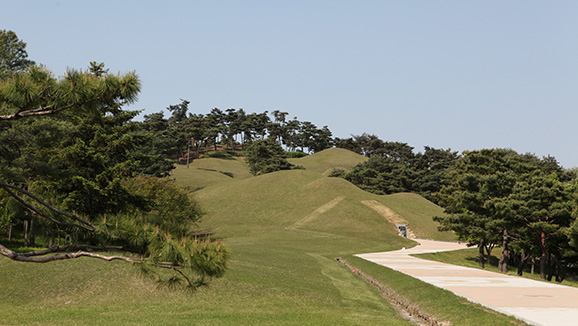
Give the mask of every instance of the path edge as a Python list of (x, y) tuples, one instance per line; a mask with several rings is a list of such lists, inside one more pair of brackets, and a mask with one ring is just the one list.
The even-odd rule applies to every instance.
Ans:
[(335, 260), (362, 278), (367, 283), (375, 287), (388, 302), (405, 318), (419, 325), (430, 326), (448, 326), (453, 325), (448, 321), (440, 321), (434, 316), (424, 312), (415, 304), (414, 304), (406, 298), (400, 295), (395, 291), (355, 268), (340, 257)]

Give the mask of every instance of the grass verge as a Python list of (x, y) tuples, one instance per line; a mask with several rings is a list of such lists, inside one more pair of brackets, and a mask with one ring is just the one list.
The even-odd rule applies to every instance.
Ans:
[(380, 283), (385, 285), (418, 307), (422, 311), (427, 314), (435, 316), (437, 320), (450, 322), (453, 325), (497, 326), (529, 325), (513, 317), (507, 316), (494, 311), (455, 295), (451, 292), (421, 281), (397, 271), (388, 268), (365, 260), (355, 256), (350, 255), (343, 258), (348, 263)]

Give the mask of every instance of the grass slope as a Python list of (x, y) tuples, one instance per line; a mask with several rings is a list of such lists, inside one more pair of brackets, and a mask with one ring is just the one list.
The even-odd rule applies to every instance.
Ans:
[[(409, 240), (398, 237), (388, 218), (396, 217), (407, 220), (417, 234), (436, 239), (447, 237), (429, 226), (422, 228), (441, 209), (418, 196), (408, 194), (377, 196), (361, 190), (342, 179), (330, 178), (311, 170), (282, 171), (257, 177), (248, 177), (242, 160), (197, 159), (190, 168), (179, 166), (174, 172), (177, 181), (190, 189), (208, 213), (200, 227), (213, 229), (218, 237), (222, 237), (233, 251), (227, 275), (193, 294), (156, 289), (154, 282), (140, 276), (126, 264), (116, 262), (110, 263), (86, 259), (41, 265), (21, 264), (0, 257), (0, 324), (5, 325), (158, 325), (407, 325), (375, 289), (336, 262), (333, 258), (363, 252), (390, 250), (413, 245)], [(428, 292), (428, 296), (437, 297), (436, 291)], [(409, 285), (422, 286), (409, 280)], [(490, 322), (477, 325), (494, 325)]]
[(309, 156), (301, 157), (303, 158), (288, 159), (289, 162), (296, 165), (300, 165), (304, 167), (308, 170), (317, 172), (322, 174), (327, 175), (333, 171), (333, 169), (341, 169), (348, 172), (357, 164), (367, 161), (368, 158), (348, 150), (339, 148), (330, 148)]
[(377, 196), (379, 201), (384, 205), (392, 210), (397, 214), (401, 216), (409, 223), (409, 227), (416, 235), (419, 238), (447, 241), (451, 241), (455, 240), (454, 232), (439, 232), (437, 228), (439, 224), (433, 221), (432, 217), (445, 215), (444, 210), (438, 206), (417, 194), (409, 193), (399, 193), (386, 196)]
[(207, 158), (195, 159), (188, 168), (184, 165), (177, 165), (171, 174), (177, 181), (180, 184), (191, 191), (195, 191), (214, 184), (224, 183), (236, 179), (244, 179), (252, 176), (249, 172), (247, 164), (245, 162), (244, 158), (237, 157), (232, 159)]

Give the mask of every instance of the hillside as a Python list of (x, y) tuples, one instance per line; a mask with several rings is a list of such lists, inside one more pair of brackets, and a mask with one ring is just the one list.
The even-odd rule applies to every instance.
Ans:
[[(198, 192), (196, 196), (209, 210), (205, 222), (220, 234), (231, 232), (247, 232), (264, 227), (277, 230), (313, 231), (340, 236), (362, 237), (380, 242), (385, 240), (386, 236), (397, 234), (390, 217), (397, 216), (400, 223), (409, 223), (418, 237), (452, 240), (453, 235), (439, 232), (430, 217), (443, 213), (442, 209), (417, 195), (411, 194), (400, 194), (389, 196), (380, 196), (368, 193), (339, 178), (328, 178), (311, 171), (296, 170), (278, 172), (257, 177), (213, 186)], [(378, 203), (368, 206), (368, 202)]]
[(322, 174), (336, 166), (347, 168), (353, 163), (331, 165), (336, 153), (350, 155), (341, 151), (328, 151), (300, 159), (298, 165), (309, 166), (310, 170), (281, 171), (256, 177), (249, 176), (243, 159), (196, 159), (189, 168), (179, 165), (172, 175), (180, 184), (188, 188), (207, 213), (199, 228), (214, 230), (214, 236), (223, 239), (232, 250), (229, 269), (224, 278), (216, 280), (193, 295), (156, 288), (154, 281), (136, 274), (127, 264), (85, 260), (44, 265), (21, 264), (0, 258), (0, 277), (4, 290), (0, 292), (0, 311), (3, 315), (2, 324), (58, 325), (92, 324), (155, 325), (159, 324), (186, 325), (193, 323), (199, 325), (407, 325), (375, 289), (335, 262), (335, 258), (355, 253), (390, 250), (414, 245), (411, 241), (398, 236), (391, 222), (400, 219), (408, 222), (419, 236), (436, 239), (449, 239), (452, 235), (436, 232), (430, 217), (441, 213), (441, 209), (419, 196), (411, 194), (380, 196), (368, 193), (339, 178), (328, 178)]
[(293, 164), (302, 166), (308, 170), (317, 172), (326, 175), (330, 174), (335, 169), (341, 169), (349, 172), (354, 166), (367, 160), (367, 158), (363, 156), (345, 149), (337, 148), (330, 148), (314, 154), (300, 158), (288, 159), (289, 162)]
[(238, 179), (243, 179), (252, 177), (243, 158), (236, 157), (228, 159), (214, 158), (207, 158), (195, 159), (188, 168), (184, 165), (176, 165), (176, 168), (171, 172), (172, 177), (176, 179), (178, 183), (191, 191), (195, 191), (214, 184), (224, 183)]
[[(335, 168), (349, 170), (358, 163), (367, 160), (363, 156), (344, 149), (332, 148), (309, 156), (289, 160), (294, 164), (304, 166), (305, 171), (284, 171), (256, 177), (252, 177), (243, 158), (226, 159), (214, 158), (206, 158), (195, 160), (188, 169), (183, 165), (178, 165), (172, 174), (176, 181), (193, 192), (198, 192), (194, 195), (209, 209), (205, 222), (209, 226), (219, 229), (232, 223), (243, 229), (247, 227), (253, 215), (269, 215), (269, 223), (279, 223), (291, 229), (329, 231), (325, 228), (342, 229), (351, 232), (358, 230), (358, 236), (368, 232), (396, 232), (392, 223), (408, 223), (417, 237), (445, 240), (453, 240), (453, 234), (437, 232), (437, 225), (430, 217), (444, 214), (442, 209), (418, 195), (405, 193), (383, 196), (376, 195), (363, 191), (343, 179), (324, 177)], [(367, 219), (382, 222), (381, 228), (375, 229), (373, 224), (365, 229), (352, 226), (367, 222)], [(305, 218), (313, 213), (316, 218)]]

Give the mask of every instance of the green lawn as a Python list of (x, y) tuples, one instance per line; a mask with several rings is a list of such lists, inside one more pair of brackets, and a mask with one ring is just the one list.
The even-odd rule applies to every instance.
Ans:
[[(432, 226), (431, 217), (439, 213), (440, 208), (415, 195), (405, 194), (382, 196), (367, 193), (340, 178), (327, 178), (323, 174), (309, 170), (284, 171), (253, 177), (243, 173), (245, 163), (241, 160), (206, 159), (195, 161), (190, 168), (179, 166), (173, 174), (179, 184), (188, 187), (207, 213), (199, 227), (212, 229), (216, 237), (223, 239), (233, 252), (226, 275), (193, 294), (158, 288), (154, 280), (143, 276), (126, 263), (83, 259), (39, 265), (19, 263), (0, 257), (0, 325), (335, 325), (411, 325), (398, 315), (377, 290), (340, 265), (335, 259), (358, 253), (391, 250), (411, 246), (412, 242), (396, 235), (395, 228), (381, 214), (361, 202), (374, 201), (386, 206), (410, 223), (417, 233), (433, 239), (446, 239), (448, 235), (437, 232)], [(458, 314), (470, 313), (475, 316), (485, 309), (472, 305), (447, 301), (449, 305), (462, 307)], [(490, 313), (478, 325), (500, 325), (492, 316), (501, 321), (503, 317)], [(435, 300), (436, 292), (416, 292), (412, 299)], [(362, 270), (373, 273), (374, 267), (352, 259)], [(411, 279), (404, 281), (408, 287), (421, 288), (421, 282)], [(389, 283), (401, 282), (385, 273), (383, 281)], [(437, 315), (439, 307), (427, 308)]]
[(293, 164), (302, 166), (308, 170), (317, 172), (324, 175), (328, 175), (335, 169), (341, 169), (346, 171), (350, 171), (357, 164), (367, 161), (368, 158), (345, 149), (337, 148), (330, 148), (315, 154), (299, 158), (288, 159), (289, 162)]
[(253, 176), (249, 173), (247, 165), (242, 157), (229, 158), (231, 159), (207, 158), (196, 159), (189, 165), (188, 169), (186, 165), (176, 165), (176, 167), (172, 172), (172, 177), (176, 179), (179, 184), (191, 191), (196, 191), (214, 184), (225, 183), (237, 179), (244, 179)]

